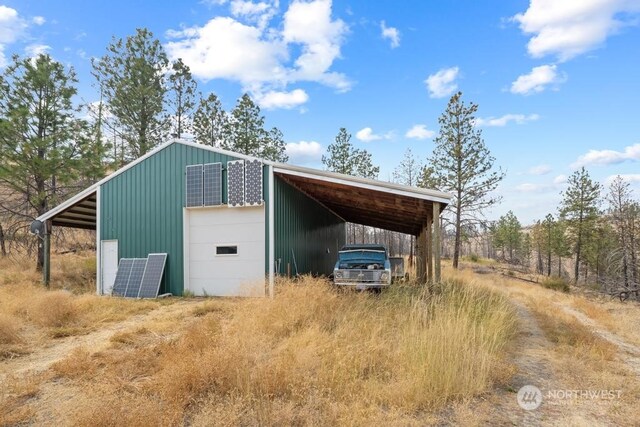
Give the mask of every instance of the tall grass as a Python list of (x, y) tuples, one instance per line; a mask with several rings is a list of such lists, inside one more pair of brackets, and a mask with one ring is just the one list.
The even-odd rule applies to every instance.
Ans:
[[(207, 425), (214, 419), (245, 425), (317, 424), (412, 423), (448, 403), (486, 392), (500, 377), (503, 351), (515, 331), (514, 311), (504, 298), (484, 289), (453, 281), (443, 283), (432, 296), (417, 287), (396, 287), (380, 295), (364, 293), (338, 292), (321, 279), (303, 278), (300, 283), (281, 282), (275, 299), (238, 300), (230, 310), (207, 310), (196, 313), (199, 317), (173, 341), (136, 347), (130, 336), (118, 342), (117, 350), (100, 354), (89, 360), (84, 352), (75, 354), (58, 366), (57, 373), (70, 381), (85, 381), (83, 404), (68, 408), (72, 423), (106, 425), (144, 418), (140, 408), (162, 408), (162, 424), (180, 423), (187, 419), (195, 425)], [(128, 390), (136, 390), (137, 407), (103, 411), (105, 396), (116, 396)], [(89, 379), (98, 374), (104, 380), (99, 391)], [(82, 365), (82, 375), (69, 367)]]

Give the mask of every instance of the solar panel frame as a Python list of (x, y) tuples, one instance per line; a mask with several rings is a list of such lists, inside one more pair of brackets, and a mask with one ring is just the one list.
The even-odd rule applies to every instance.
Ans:
[(153, 253), (148, 255), (145, 269), (139, 291), (138, 296), (140, 298), (157, 298), (166, 263), (167, 257), (167, 253)]
[(245, 176), (244, 169), (244, 160), (227, 161), (227, 177), (228, 199), (228, 206), (233, 207), (240, 207), (244, 206), (244, 193), (245, 189), (244, 180)]
[(245, 183), (244, 200), (246, 206), (260, 206), (263, 202), (263, 182), (262, 169), (263, 165), (261, 160), (247, 160), (245, 163)]
[(111, 293), (112, 295), (123, 296), (125, 295), (126, 289), (130, 274), (133, 263), (133, 259), (129, 258), (121, 258), (119, 263)]
[(186, 165), (186, 177), (185, 184), (186, 182), (185, 203), (186, 207), (199, 207), (203, 206), (203, 167), (202, 163), (197, 165)]
[(136, 298), (138, 295), (142, 280), (144, 272), (146, 268), (147, 258), (133, 258), (133, 263), (127, 284), (127, 287), (124, 296), (128, 298)]
[(209, 163), (203, 165), (203, 189), (204, 193), (203, 204), (205, 206), (218, 206), (222, 204), (222, 163)]

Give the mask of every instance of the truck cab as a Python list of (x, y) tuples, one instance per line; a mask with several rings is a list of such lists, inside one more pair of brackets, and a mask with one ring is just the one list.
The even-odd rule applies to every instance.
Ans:
[(350, 244), (342, 247), (338, 254), (338, 259), (335, 265), (333, 273), (333, 280), (335, 285), (354, 287), (358, 289), (380, 289), (389, 286), (391, 282), (391, 265), (386, 247), (382, 245), (370, 244)]

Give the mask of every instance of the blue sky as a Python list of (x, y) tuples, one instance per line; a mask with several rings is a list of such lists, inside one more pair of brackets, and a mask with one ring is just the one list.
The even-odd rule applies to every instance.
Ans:
[(408, 147), (423, 161), (431, 152), (439, 118), (453, 90), (462, 90), (465, 100), (479, 104), (478, 119), (486, 143), (507, 176), (498, 190), (505, 200), (488, 214), (493, 219), (511, 208), (524, 224), (555, 211), (566, 177), (582, 164), (594, 178), (606, 184), (612, 175), (624, 174), (640, 196), (640, 0), (422, 1), (252, 1), (241, 0), (173, 1), (116, 0), (108, 2), (23, 0), (6, 2), (0, 8), (0, 66), (6, 64), (12, 54), (30, 55), (43, 51), (77, 70), (81, 100), (91, 102), (96, 100), (89, 58), (103, 55), (112, 36), (127, 37), (138, 27), (148, 27), (159, 38), (172, 58), (182, 57), (196, 75), (202, 93), (215, 92), (229, 110), (246, 90), (261, 104), (269, 125), (282, 129), (294, 163), (321, 168), (320, 157), (342, 126), (352, 133), (355, 146), (369, 150), (381, 170), (380, 179), (388, 180)]

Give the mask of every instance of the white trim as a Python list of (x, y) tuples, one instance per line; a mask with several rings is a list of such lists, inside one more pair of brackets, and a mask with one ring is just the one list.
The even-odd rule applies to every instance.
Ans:
[(190, 291), (190, 265), (189, 261), (190, 257), (190, 228), (189, 230), (190, 222), (189, 224), (190, 218), (188, 209), (185, 207), (183, 210), (183, 295), (185, 291)]
[(96, 291), (97, 295), (101, 295), (103, 293), (102, 284), (102, 263), (101, 254), (102, 256), (101, 229), (100, 215), (101, 209), (101, 203), (100, 199), (101, 195), (101, 189), (99, 185), (96, 190), (96, 258), (97, 256), (96, 265)]
[(311, 169), (292, 167), (283, 168), (280, 165), (273, 170), (277, 173), (324, 181), (388, 193), (395, 195), (399, 195), (448, 204), (451, 198), (449, 194), (437, 191), (422, 189), (379, 181), (358, 178), (345, 175), (331, 173), (323, 171), (316, 171)]
[(274, 217), (275, 213), (274, 202), (275, 198), (274, 191), (274, 179), (273, 166), (269, 164), (268, 181), (269, 200), (268, 203), (269, 221), (268, 225), (269, 235), (269, 252), (268, 285), (269, 297), (274, 298), (275, 268), (275, 237), (274, 233), (275, 229), (275, 219)]

